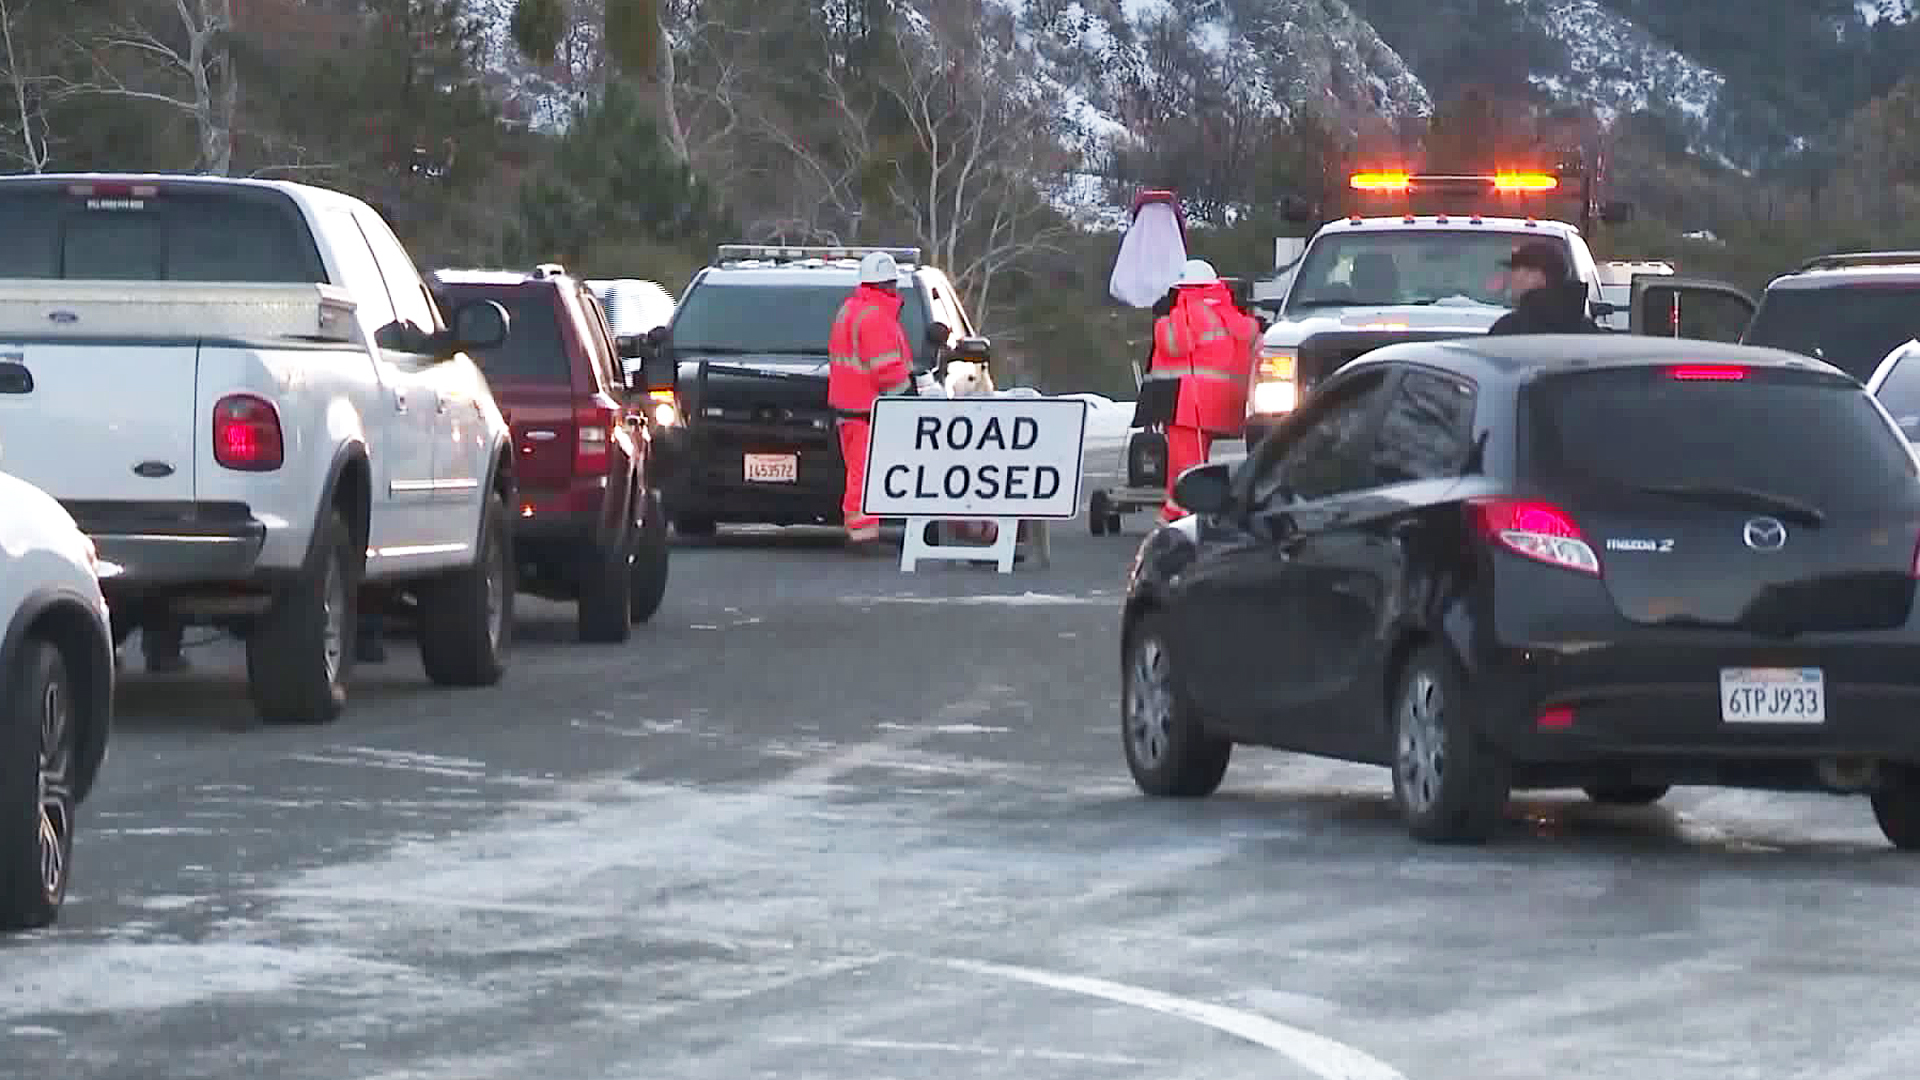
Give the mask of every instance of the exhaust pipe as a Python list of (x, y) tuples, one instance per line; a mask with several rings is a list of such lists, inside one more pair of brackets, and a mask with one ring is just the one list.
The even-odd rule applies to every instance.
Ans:
[(1876, 759), (1864, 757), (1823, 758), (1817, 762), (1817, 770), (1820, 780), (1830, 788), (1845, 793), (1857, 793), (1866, 791), (1876, 785), (1880, 778), (1880, 764)]

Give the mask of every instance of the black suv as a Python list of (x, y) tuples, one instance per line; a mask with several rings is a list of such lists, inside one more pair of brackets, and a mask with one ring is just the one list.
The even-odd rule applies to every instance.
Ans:
[(1181, 475), (1174, 496), (1195, 515), (1149, 534), (1134, 561), (1122, 628), (1124, 753), (1138, 786), (1155, 796), (1206, 796), (1220, 784), (1234, 744), (1268, 746), (1389, 767), (1399, 810), (1414, 834), (1430, 840), (1479, 840), (1500, 824), (1510, 790), (1579, 787), (1601, 803), (1646, 804), (1682, 784), (1868, 794), (1885, 835), (1902, 849), (1920, 845), (1920, 608), (1915, 607), (1920, 470), (1899, 431), (1858, 382), (1826, 363), (1778, 350), (1623, 335), (1482, 337), (1385, 346), (1343, 366), (1238, 465), (1206, 464)]
[(440, 270), (433, 275), (433, 290), (445, 305), (483, 299), (498, 302), (510, 313), (511, 334), (502, 346), (473, 351), (510, 426), (516, 450), (520, 505), (516, 509), (515, 545), (521, 591), (553, 600), (577, 601), (579, 637), (590, 642), (622, 642), (630, 636), (630, 625), (648, 620), (662, 603), (668, 574), (669, 542), (661, 499), (650, 472), (652, 437), (644, 414), (645, 398), (632, 392), (602, 306), (587, 285), (550, 263), (532, 271)]
[(1830, 363), (1865, 384), (1892, 350), (1920, 334), (1920, 251), (1886, 251), (1836, 254), (1819, 257), (1771, 281), (1757, 302), (1738, 287), (1724, 282), (1663, 275), (1644, 275), (1634, 278), (1631, 323), (1634, 332), (1708, 340), (1720, 340), (1791, 351)]
[(684, 535), (711, 535), (718, 523), (840, 524), (845, 472), (833, 413), (828, 404), (828, 338), (835, 314), (857, 285), (859, 259), (871, 251), (888, 251), (900, 265), (901, 327), (917, 348), (912, 365), (917, 378), (949, 359), (989, 360), (991, 342), (977, 335), (952, 284), (941, 271), (919, 265), (918, 248), (784, 247), (721, 245), (715, 263), (697, 272), (667, 328), (649, 333), (641, 355), (647, 387), (674, 393), (681, 423), (663, 432), (670, 451), (665, 501), (676, 530)]

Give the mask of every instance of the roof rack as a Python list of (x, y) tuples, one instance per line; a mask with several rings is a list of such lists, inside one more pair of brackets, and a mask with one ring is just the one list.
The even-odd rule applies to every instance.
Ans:
[(1810, 259), (1799, 267), (1800, 271), (1823, 269), (1836, 269), (1848, 267), (1920, 264), (1920, 250), (1841, 253), (1830, 254)]
[(744, 262), (789, 263), (809, 261), (834, 262), (860, 259), (871, 253), (881, 252), (891, 255), (900, 266), (920, 265), (921, 248), (915, 247), (822, 246), (801, 246), (738, 244), (722, 244), (717, 247), (715, 265)]

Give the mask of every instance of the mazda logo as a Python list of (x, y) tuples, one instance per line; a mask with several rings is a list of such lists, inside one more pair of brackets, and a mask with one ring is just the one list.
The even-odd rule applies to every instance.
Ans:
[(1783, 547), (1786, 541), (1787, 533), (1785, 525), (1777, 519), (1766, 517), (1757, 517), (1746, 521), (1742, 535), (1746, 546), (1757, 551), (1766, 551), (1777, 550)]

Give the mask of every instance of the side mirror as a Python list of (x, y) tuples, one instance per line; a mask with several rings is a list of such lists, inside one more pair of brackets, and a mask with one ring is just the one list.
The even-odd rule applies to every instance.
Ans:
[(1600, 218), (1603, 223), (1611, 225), (1623, 225), (1631, 222), (1634, 215), (1634, 207), (1631, 202), (1623, 201), (1611, 201), (1602, 205), (1600, 209)]
[(458, 352), (496, 347), (505, 342), (510, 331), (510, 317), (503, 305), (491, 300), (476, 300), (462, 304), (454, 310), (450, 337), (451, 351)]
[(992, 351), (991, 340), (985, 336), (964, 337), (951, 349), (951, 359), (970, 361), (984, 364), (990, 361)]
[(1226, 461), (1199, 465), (1188, 469), (1177, 478), (1173, 490), (1174, 501), (1181, 507), (1195, 514), (1216, 514), (1228, 511), (1234, 504), (1231, 482), (1231, 466)]
[(1311, 204), (1297, 196), (1285, 196), (1280, 203), (1280, 213), (1283, 220), (1291, 224), (1310, 224), (1315, 216)]
[(936, 348), (946, 347), (953, 331), (946, 324), (939, 322), (934, 322), (928, 325), (925, 334), (925, 342)]
[(621, 335), (616, 337), (615, 343), (618, 353), (622, 359), (642, 359), (647, 355), (648, 345), (643, 335)]
[(665, 344), (669, 336), (668, 326), (662, 325), (651, 329), (641, 336), (645, 344), (657, 348)]
[(1604, 318), (1628, 310), (1621, 306), (1605, 300), (1598, 300), (1589, 302), (1589, 315), (1596, 319)]

